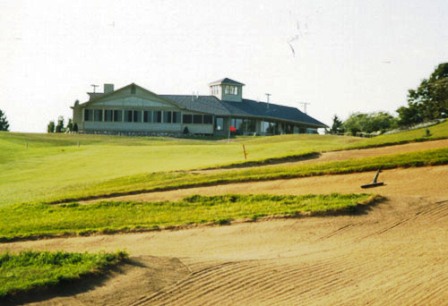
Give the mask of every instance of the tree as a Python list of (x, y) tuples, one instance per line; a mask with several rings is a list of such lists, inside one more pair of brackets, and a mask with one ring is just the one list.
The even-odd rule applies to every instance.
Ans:
[(55, 123), (54, 121), (50, 121), (47, 126), (47, 133), (54, 133), (55, 131)]
[(0, 131), (9, 131), (9, 124), (6, 117), (6, 115), (0, 108)]
[(343, 122), (339, 119), (337, 115), (335, 115), (333, 119), (333, 123), (331, 128), (330, 131), (331, 134), (339, 134), (344, 133), (344, 131)]
[(64, 130), (64, 120), (63, 116), (59, 116), (58, 119), (57, 124), (55, 130), (56, 133), (62, 133)]
[(345, 130), (349, 132), (354, 136), (361, 132), (366, 132), (365, 126), (367, 121), (367, 114), (358, 113), (354, 113), (350, 115), (348, 119), (344, 121), (343, 125)]
[(68, 132), (73, 132), (74, 130), (73, 122), (71, 118), (69, 118), (68, 121), (66, 128), (66, 130), (70, 131)]
[(400, 126), (407, 126), (440, 118), (445, 118), (448, 114), (448, 63), (443, 63), (438, 65), (428, 79), (423, 79), (418, 88), (416, 89), (410, 89), (408, 92), (408, 107), (400, 107), (397, 111), (399, 114), (399, 122)]
[(376, 112), (372, 113), (355, 113), (351, 114), (349, 118), (343, 123), (343, 127), (348, 131), (354, 136), (360, 133), (365, 133), (369, 134), (375, 132), (383, 132), (396, 126), (396, 122), (395, 118), (391, 115), (385, 112)]

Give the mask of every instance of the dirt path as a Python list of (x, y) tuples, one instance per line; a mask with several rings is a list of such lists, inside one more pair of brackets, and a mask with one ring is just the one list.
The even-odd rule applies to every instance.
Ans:
[[(379, 176), (386, 185), (369, 191), (386, 196), (389, 200), (374, 207), (370, 211), (360, 215), (276, 220), (217, 227), (201, 227), (178, 231), (167, 231), (133, 234), (53, 239), (0, 244), (0, 251), (16, 251), (25, 250), (108, 251), (125, 250), (130, 253), (132, 261), (114, 272), (106, 279), (86, 282), (60, 291), (33, 296), (36, 305), (313, 305), (400, 305), (404, 304), (427, 305), (444, 305), (448, 298), (448, 184), (448, 166), (387, 170)], [(359, 186), (372, 180), (374, 173), (365, 173), (228, 185), (139, 195), (125, 198), (147, 200), (177, 199), (190, 194), (253, 193), (293, 194), (367, 192)], [(387, 148), (397, 153), (398, 147)]]

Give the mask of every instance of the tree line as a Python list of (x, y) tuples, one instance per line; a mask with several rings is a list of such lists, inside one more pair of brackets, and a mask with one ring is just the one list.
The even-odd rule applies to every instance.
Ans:
[(448, 114), (448, 63), (442, 63), (437, 66), (429, 78), (423, 79), (417, 88), (408, 90), (407, 106), (402, 106), (397, 109), (398, 116), (395, 117), (388, 113), (384, 112), (363, 113), (359, 112), (351, 114), (347, 120), (341, 121), (336, 114), (333, 119), (333, 123), (329, 131), (330, 133), (335, 134), (368, 135), (375, 133), (379, 134), (391, 129), (400, 128), (408, 128), (415, 125), (439, 119), (447, 118)]
[(66, 125), (64, 125), (64, 120), (63, 116), (59, 116), (55, 124), (55, 121), (50, 121), (47, 126), (47, 132), (50, 133), (59, 133), (74, 132), (78, 132), (78, 127), (76, 123), (73, 123), (72, 119), (68, 119), (68, 121)]

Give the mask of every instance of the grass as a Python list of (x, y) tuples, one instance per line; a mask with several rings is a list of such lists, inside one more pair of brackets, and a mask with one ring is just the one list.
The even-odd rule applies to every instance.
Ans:
[(127, 258), (127, 254), (122, 252), (112, 253), (90, 254), (86, 253), (44, 252), (39, 252), (27, 251), (14, 255), (7, 253), (0, 254), (0, 298), (22, 294), (29, 291), (45, 287), (53, 287), (65, 281), (73, 281), (87, 275), (100, 273), (110, 266), (116, 265)]
[(47, 203), (55, 203), (91, 199), (156, 191), (172, 190), (176, 189), (255, 181), (260, 181), (338, 174), (345, 174), (357, 172), (373, 171), (379, 169), (392, 169), (400, 167), (407, 167), (430, 166), (448, 164), (448, 148), (402, 154), (398, 154), (342, 161), (289, 165), (278, 165), (270, 167), (247, 168), (213, 172), (191, 172), (185, 171), (152, 173), (123, 177), (85, 186), (73, 186), (61, 190), (57, 190), (52, 194), (46, 195)]
[[(348, 148), (353, 148), (360, 149), (370, 147), (374, 147), (392, 145), (432, 140), (440, 139), (444, 139), (448, 138), (448, 120), (443, 123), (439, 124), (426, 128), (404, 131), (398, 133), (383, 135), (376, 137), (361, 140), (348, 146)], [(430, 138), (426, 136), (426, 132), (427, 128), (431, 134)]]
[[(231, 164), (238, 165), (245, 162), (241, 144), (245, 144), (248, 154), (248, 162), (257, 165), (314, 155), (319, 152), (346, 149), (361, 148), (414, 141), (428, 140), (448, 137), (448, 121), (430, 128), (432, 136), (425, 138), (425, 129), (417, 130), (367, 139), (343, 136), (321, 135), (287, 135), (267, 137), (241, 137), (227, 141), (162, 138), (148, 137), (128, 137), (87, 135), (31, 134), (0, 132), (0, 206), (16, 204), (95, 196), (120, 192), (137, 192), (141, 190), (152, 190), (176, 185), (187, 186), (191, 181), (175, 183), (176, 180), (193, 179), (198, 177), (184, 173), (177, 174), (172, 171), (186, 171), (191, 169), (219, 167)], [(200, 176), (201, 184), (209, 184), (219, 182), (218, 178)], [(227, 177), (222, 181), (230, 181)]]
[(348, 211), (352, 210), (360, 203), (372, 201), (373, 197), (366, 194), (331, 194), (325, 195), (292, 196), (288, 195), (231, 195), (207, 197), (195, 195), (176, 202), (103, 202), (85, 205), (76, 203), (54, 205), (46, 204), (24, 204), (8, 206), (0, 208), (0, 241), (10, 241), (20, 239), (27, 239), (68, 235), (86, 235), (94, 233), (110, 233), (159, 229), (206, 223), (225, 224), (234, 220), (249, 219), (254, 220), (263, 216), (295, 216), (303, 214), (318, 214)]

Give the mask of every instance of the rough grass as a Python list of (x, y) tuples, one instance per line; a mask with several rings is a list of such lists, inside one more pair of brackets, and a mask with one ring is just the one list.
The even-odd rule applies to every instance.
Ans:
[(94, 233), (111, 233), (133, 231), (151, 230), (164, 228), (179, 227), (187, 225), (208, 223), (217, 224), (224, 224), (234, 220), (249, 219), (254, 220), (262, 216), (294, 216), (306, 214), (319, 214), (349, 211), (359, 204), (373, 200), (372, 196), (365, 194), (331, 195), (310, 195), (304, 196), (276, 195), (231, 195), (206, 197), (197, 195), (185, 198), (181, 201), (169, 202), (103, 202), (92, 204), (83, 204), (75, 203), (54, 205), (46, 204), (26, 204), (7, 206), (0, 209), (0, 241), (6, 241), (68, 235), (88, 235)]
[(127, 258), (127, 254), (123, 252), (94, 254), (83, 253), (47, 252), (39, 252), (27, 251), (15, 255), (7, 253), (0, 254), (0, 299), (45, 287), (53, 287), (65, 281), (73, 281), (89, 274), (95, 274), (102, 273), (107, 268), (111, 266), (116, 265)]

